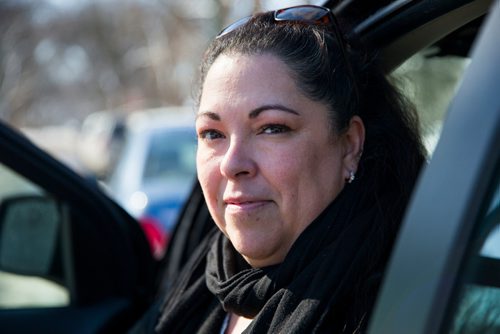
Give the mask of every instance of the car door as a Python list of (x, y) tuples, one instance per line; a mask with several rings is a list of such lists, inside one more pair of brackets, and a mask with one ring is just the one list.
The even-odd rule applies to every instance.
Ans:
[(5, 333), (80, 333), (123, 332), (134, 323), (151, 301), (155, 288), (154, 280), (156, 269), (146, 240), (137, 222), (103, 194), (96, 185), (84, 179), (39, 149), (19, 133), (0, 121), (0, 332)]
[(500, 30), (500, 4), (497, 0), (492, 6), (474, 46), (470, 64), (451, 104), (437, 148), (429, 164), (422, 174), (399, 235), (369, 329), (369, 333), (500, 333), (500, 240), (499, 236), (500, 220), (499, 210), (500, 148), (500, 47), (497, 34)]

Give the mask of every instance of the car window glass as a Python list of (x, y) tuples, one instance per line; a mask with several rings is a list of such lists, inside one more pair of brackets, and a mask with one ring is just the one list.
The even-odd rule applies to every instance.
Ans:
[(469, 242), (469, 250), (466, 257), (463, 269), (460, 275), (458, 286), (455, 290), (455, 302), (450, 308), (449, 324), (444, 324), (450, 327), (449, 333), (500, 333), (500, 185), (498, 180), (494, 187), (492, 196), (488, 199), (483, 215), (481, 216)]
[(444, 117), (451, 101), (461, 81), (462, 76), (466, 68), (470, 62), (470, 58), (457, 55), (451, 55), (443, 54), (438, 46), (432, 46), (414, 55), (397, 68), (391, 75), (392, 79), (400, 89), (404, 95), (416, 108), (419, 118), (424, 144), (430, 157), (431, 156), (439, 139)]
[(45, 307), (64, 306), (69, 304), (69, 292), (62, 281), (54, 273), (58, 264), (61, 219), (57, 203), (46, 196), (41, 188), (4, 166), (0, 164), (0, 308), (5, 309), (35, 307)]
[[(500, 221), (498, 221), (496, 225), (488, 236), (480, 252), (481, 255), (487, 257), (498, 259), (500, 260)], [(500, 204), (500, 191), (497, 186), (496, 194), (492, 202), (492, 204), (488, 212), (492, 213), (496, 209), (497, 211)]]

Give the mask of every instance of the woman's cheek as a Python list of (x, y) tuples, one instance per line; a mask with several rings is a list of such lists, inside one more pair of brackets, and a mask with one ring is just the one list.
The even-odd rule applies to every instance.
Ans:
[(217, 154), (214, 154), (214, 150), (209, 147), (203, 142), (199, 142), (197, 150), (196, 157), (197, 170), (199, 179), (203, 178), (210, 170), (214, 166), (211, 166)]
[(212, 206), (216, 204), (218, 193), (219, 184), (221, 180), (220, 169), (218, 163), (219, 159), (215, 156), (211, 154), (206, 154), (206, 152), (198, 152), (197, 157), (197, 167), (198, 179), (202, 188), (205, 198), (208, 204)]
[(298, 176), (293, 172), (301, 162), (304, 157), (299, 146), (291, 145), (278, 145), (271, 143), (264, 149), (259, 150), (260, 154), (258, 159), (260, 168), (263, 173), (274, 179), (290, 179), (292, 185), (298, 180), (294, 178)]

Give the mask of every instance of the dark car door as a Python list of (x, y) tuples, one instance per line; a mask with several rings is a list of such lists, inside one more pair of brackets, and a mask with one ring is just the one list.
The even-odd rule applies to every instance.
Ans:
[(492, 6), (474, 46), (470, 64), (451, 104), (440, 140), (431, 161), (421, 177), (398, 239), (370, 328), (371, 333), (500, 333), (500, 93), (500, 47), (498, 34), (500, 30), (500, 4), (497, 0)]
[(5, 333), (81, 333), (124, 332), (137, 319), (151, 300), (155, 287), (154, 281), (155, 267), (147, 242), (137, 222), (105, 196), (95, 185), (85, 180), (36, 147), (24, 137), (0, 121), (0, 332)]

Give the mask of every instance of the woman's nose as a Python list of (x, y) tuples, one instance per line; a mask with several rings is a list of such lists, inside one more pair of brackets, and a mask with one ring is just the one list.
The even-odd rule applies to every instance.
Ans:
[(221, 173), (228, 178), (236, 178), (244, 176), (254, 176), (256, 169), (256, 164), (253, 158), (253, 154), (252, 149), (244, 140), (233, 140), (230, 144), (225, 153), (222, 159), (220, 166)]

